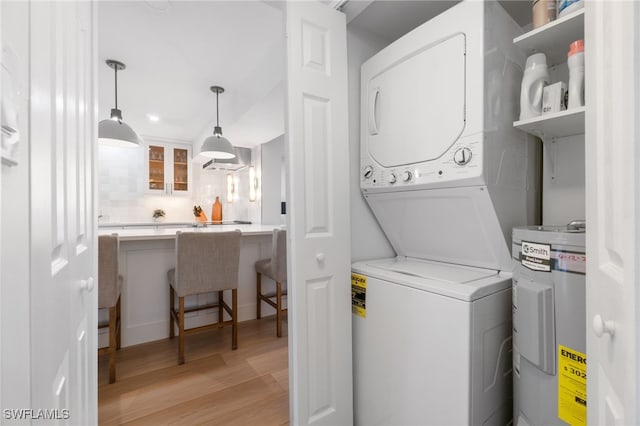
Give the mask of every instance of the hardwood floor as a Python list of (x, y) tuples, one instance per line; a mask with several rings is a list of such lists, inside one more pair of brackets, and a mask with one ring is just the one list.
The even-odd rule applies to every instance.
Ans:
[(275, 316), (239, 323), (238, 350), (231, 351), (231, 327), (185, 336), (185, 365), (177, 365), (177, 338), (158, 341), (118, 350), (116, 368), (117, 376), (116, 383), (108, 385), (108, 356), (100, 356), (98, 361), (99, 425), (129, 424), (144, 425), (177, 424), (182, 425), (202, 424), (221, 425), (288, 425), (289, 415), (287, 329), (283, 326), (283, 338), (277, 338)]

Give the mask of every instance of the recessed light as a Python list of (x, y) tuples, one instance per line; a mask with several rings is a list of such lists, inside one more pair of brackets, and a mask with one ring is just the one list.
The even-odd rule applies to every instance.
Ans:
[(151, 114), (147, 114), (148, 119), (153, 122), (157, 122), (159, 121), (159, 117), (156, 115)]

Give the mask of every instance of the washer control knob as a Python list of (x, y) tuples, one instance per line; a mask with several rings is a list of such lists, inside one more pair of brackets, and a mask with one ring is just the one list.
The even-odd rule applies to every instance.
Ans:
[(457, 165), (465, 165), (469, 163), (472, 157), (472, 153), (471, 149), (467, 147), (462, 147), (464, 148), (460, 148), (456, 151), (455, 152), (453, 157), (454, 161)]
[(397, 177), (395, 173), (390, 173), (388, 180), (388, 183), (391, 184), (395, 184), (397, 181)]
[(373, 167), (369, 165), (364, 168), (363, 173), (364, 178), (367, 179), (371, 178), (373, 175)]
[(414, 175), (410, 172), (412, 171), (404, 171), (402, 174), (402, 181), (404, 182), (408, 182), (412, 180), (413, 176)]

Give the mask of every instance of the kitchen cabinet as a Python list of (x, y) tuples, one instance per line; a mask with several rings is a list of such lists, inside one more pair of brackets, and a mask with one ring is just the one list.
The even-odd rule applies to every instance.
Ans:
[(183, 195), (190, 194), (191, 190), (191, 170), (190, 163), (192, 152), (191, 146), (179, 144), (160, 143), (150, 142), (146, 150), (147, 178), (146, 188), (147, 192), (158, 194), (175, 195)]

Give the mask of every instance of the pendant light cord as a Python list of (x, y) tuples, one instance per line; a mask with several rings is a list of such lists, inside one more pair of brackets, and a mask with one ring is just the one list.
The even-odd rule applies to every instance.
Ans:
[(116, 66), (114, 67), (115, 77), (115, 109), (118, 109), (118, 99), (117, 82), (117, 77), (118, 67)]
[(216, 126), (219, 127), (219, 108), (218, 101), (219, 91), (216, 91)]

